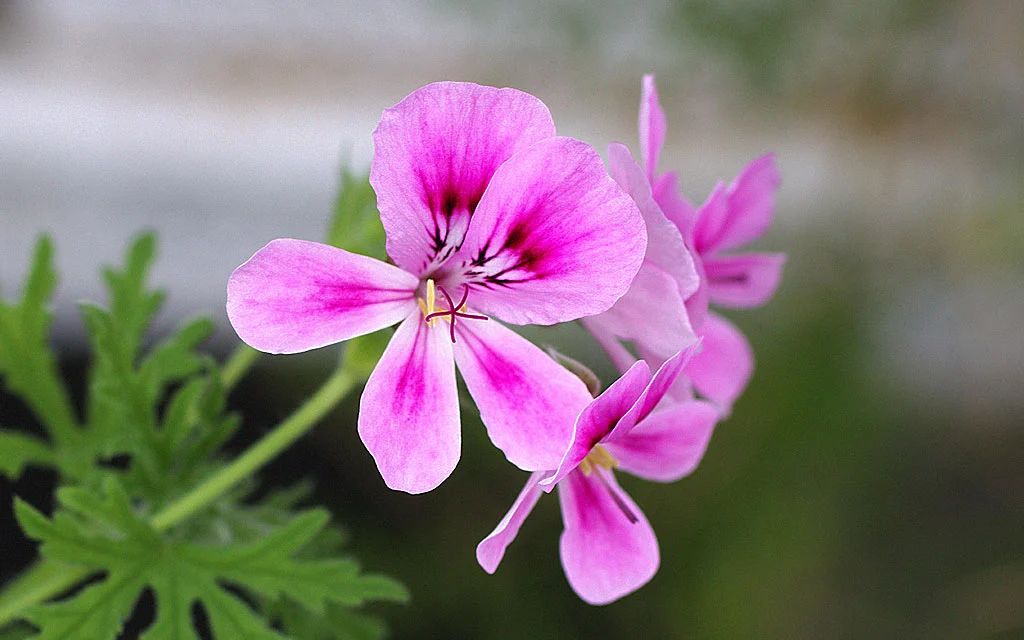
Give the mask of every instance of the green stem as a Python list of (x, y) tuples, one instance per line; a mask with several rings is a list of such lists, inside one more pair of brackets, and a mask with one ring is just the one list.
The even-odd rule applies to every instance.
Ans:
[(232, 389), (237, 383), (248, 371), (260, 356), (260, 352), (244, 344), (240, 344), (232, 353), (224, 364), (221, 369), (221, 383), (226, 391)]
[(238, 482), (250, 476), (307, 432), (351, 390), (357, 380), (344, 369), (338, 369), (310, 399), (288, 418), (226, 467), (156, 514), (150, 520), (151, 526), (158, 531), (165, 531), (212, 503)]
[[(352, 390), (358, 381), (356, 376), (343, 368), (335, 371), (325, 382), (322, 387), (288, 418), (232, 462), (198, 486), (153, 516), (148, 522), (156, 530), (162, 532), (181, 522), (210, 505), (241, 480), (250, 476), (311, 429)], [(29, 569), (5, 590), (0, 601), (0, 627), (21, 617), (26, 608), (39, 604), (66, 591), (88, 575), (88, 571), (81, 568), (43, 560)], [(237, 352), (231, 359), (255, 359), (250, 356), (240, 356)]]

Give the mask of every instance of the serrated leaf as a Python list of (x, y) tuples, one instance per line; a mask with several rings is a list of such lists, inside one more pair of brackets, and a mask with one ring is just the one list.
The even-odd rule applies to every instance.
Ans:
[(0, 472), (12, 479), (18, 479), (26, 466), (32, 464), (44, 466), (52, 465), (54, 461), (53, 451), (45, 441), (30, 435), (8, 430), (0, 430)]
[(324, 615), (313, 615), (292, 600), (284, 599), (271, 607), (271, 616), (278, 621), (285, 633), (295, 640), (380, 640), (385, 637), (387, 629), (382, 621), (373, 616), (347, 608), (330, 605)]
[(20, 301), (15, 304), (0, 300), (0, 375), (8, 388), (23, 399), (46, 430), (51, 440), (58, 444), (70, 442), (75, 438), (78, 423), (67, 392), (60, 378), (55, 359), (47, 343), (51, 317), (47, 307), (54, 290), (57, 278), (53, 266), (53, 246), (49, 238), (43, 237), (38, 240), (31, 268), (27, 276)]
[(127, 572), (112, 572), (102, 582), (87, 586), (72, 597), (53, 604), (32, 608), (26, 614), (26, 618), (40, 629), (39, 634), (32, 640), (80, 640), (86, 638), (99, 640), (116, 638), (122, 630), (124, 621), (128, 618), (144, 587), (140, 575)]
[(156, 346), (140, 365), (137, 373), (142, 389), (151, 404), (158, 401), (165, 386), (179, 381), (199, 371), (209, 363), (209, 359), (196, 352), (196, 348), (210, 337), (214, 330), (213, 322), (209, 318), (201, 317), (187, 322), (168, 338)]
[(57, 494), (61, 507), (51, 519), (20, 500), (15, 505), (17, 517), (27, 535), (40, 541), (43, 557), (107, 576), (62, 601), (33, 608), (25, 617), (40, 628), (40, 637), (49, 640), (86, 637), (97, 640), (113, 639), (145, 588), (152, 589), (156, 603), (156, 620), (144, 636), (147, 640), (179, 639), (192, 640), (198, 636), (192, 626), (191, 608), (195, 602), (202, 605), (217, 638), (251, 638), (280, 640), (285, 637), (271, 629), (263, 615), (226, 585), (276, 601), (287, 596), (312, 614), (325, 615), (329, 604), (354, 606), (370, 599), (402, 600), (407, 597), (403, 588), (385, 577), (361, 574), (355, 561), (337, 557), (312, 560), (297, 559), (298, 554), (327, 526), (329, 518), (323, 510), (311, 510), (298, 515), (288, 523), (251, 542), (206, 546), (183, 542), (167, 542), (133, 510), (128, 495), (116, 480), (106, 480), (102, 495), (80, 487), (63, 489)]

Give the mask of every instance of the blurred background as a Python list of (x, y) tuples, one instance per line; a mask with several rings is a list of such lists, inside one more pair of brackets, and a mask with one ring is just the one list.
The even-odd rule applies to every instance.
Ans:
[[(525, 480), (487, 441), (478, 422), (466, 418), (463, 462), (450, 480), (429, 495), (412, 497), (387, 491), (354, 433), (355, 398), (269, 469), (271, 482), (286, 483), (315, 472), (319, 499), (332, 506), (367, 568), (392, 574), (411, 587), (412, 604), (379, 608), (397, 638), (1019, 638), (1024, 634), (1024, 73), (1024, 5), (1018, 0), (670, 0), (600, 5), (579, 0), (504, 2), (489, 0), (224, 2), (0, 0), (0, 283), (8, 294), (17, 289), (38, 233), (55, 236), (61, 277), (55, 338), (73, 377), (88, 365), (74, 301), (101, 298), (97, 266), (118, 261), (129, 239), (145, 228), (159, 231), (162, 255), (154, 279), (170, 291), (165, 327), (196, 313), (212, 313), (222, 326), (211, 348), (225, 354), (235, 343), (223, 311), (225, 281), (232, 269), (273, 237), (323, 238), (343, 163), (365, 170), (371, 157), (370, 134), (382, 111), (422, 84), (446, 78), (515, 87), (535, 94), (550, 107), (560, 131), (603, 149), (612, 140), (637, 148), (636, 115), (642, 74), (655, 72), (670, 128), (661, 167), (679, 170), (686, 196), (700, 203), (719, 179), (730, 180), (755, 156), (774, 150), (783, 175), (774, 226), (758, 246), (790, 255), (782, 288), (765, 309), (726, 314), (746, 332), (758, 356), (756, 375), (694, 475), (672, 486), (621, 480), (656, 528), (662, 548), (662, 570), (646, 588), (608, 607), (591, 608), (574, 597), (557, 564), (558, 500), (543, 499), (493, 577), (475, 565), (474, 546), (500, 519)], [(265, 358), (235, 396), (253, 440), (287, 414), (322, 378), (338, 352), (330, 349), (305, 356)], [(3, 479), (2, 578), (31, 558), (9, 521), (10, 491), (46, 502), (52, 489), (43, 475), (29, 474), (13, 487)], [(534, 330), (531, 338), (560, 344), (610, 377), (609, 364), (581, 331)]]

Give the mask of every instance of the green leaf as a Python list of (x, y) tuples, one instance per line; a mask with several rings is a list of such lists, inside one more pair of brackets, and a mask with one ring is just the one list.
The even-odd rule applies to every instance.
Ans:
[(23, 288), (21, 300), (14, 304), (0, 299), (0, 374), (9, 390), (22, 398), (42, 424), (51, 440), (58, 445), (75, 440), (77, 421), (67, 392), (60, 378), (55, 359), (47, 344), (48, 334), (52, 318), (47, 308), (56, 284), (57, 277), (53, 267), (53, 245), (48, 238), (42, 237), (37, 242), (32, 265)]
[(386, 635), (387, 629), (384, 623), (375, 617), (352, 609), (330, 605), (324, 615), (312, 615), (300, 605), (289, 599), (283, 599), (273, 605), (270, 611), (271, 617), (279, 622), (282, 628), (289, 636), (298, 640), (382, 640)]
[(44, 466), (52, 465), (54, 460), (53, 452), (47, 443), (30, 435), (8, 430), (0, 430), (0, 472), (12, 479), (18, 478), (26, 465), (33, 464)]
[(347, 167), (342, 167), (341, 182), (333, 216), (327, 236), (327, 242), (332, 245), (349, 251), (377, 258), (381, 260), (387, 260), (384, 231), (376, 205), (376, 195), (369, 183), (367, 174), (357, 174)]
[(156, 602), (156, 620), (143, 637), (147, 640), (199, 638), (192, 624), (192, 607), (196, 602), (202, 607), (217, 638), (281, 639), (285, 637), (270, 628), (264, 613), (239, 596), (237, 588), (255, 601), (290, 599), (312, 616), (330, 616), (328, 607), (357, 606), (368, 600), (406, 600), (405, 589), (388, 578), (360, 573), (356, 562), (340, 557), (301, 559), (302, 552), (327, 526), (329, 517), (323, 510), (309, 510), (254, 540), (215, 545), (168, 541), (135, 512), (125, 489), (115, 479), (106, 480), (101, 494), (81, 487), (63, 489), (57, 493), (60, 507), (53, 518), (48, 518), (26, 503), (17, 500), (14, 511), (26, 534), (41, 542), (41, 553), (46, 559), (86, 569), (91, 575), (105, 574), (104, 578), (85, 587), (64, 600), (30, 609), (24, 617), (40, 629), (39, 638), (50, 640), (88, 637), (97, 640), (114, 639), (145, 589), (151, 589)]

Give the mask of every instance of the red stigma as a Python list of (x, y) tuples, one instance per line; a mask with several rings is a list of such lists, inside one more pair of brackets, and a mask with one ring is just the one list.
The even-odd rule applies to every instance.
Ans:
[(452, 343), (456, 342), (455, 330), (456, 318), (483, 320), (488, 320), (486, 316), (461, 312), (458, 310), (463, 308), (468, 298), (469, 289), (467, 285), (463, 285), (464, 289), (462, 297), (458, 304), (453, 304), (452, 299), (443, 287), (438, 286), (437, 288), (444, 297), (448, 305), (448, 310), (435, 312), (430, 314), (425, 317), (426, 321), (436, 318), (448, 316), (450, 325), (450, 336)]

